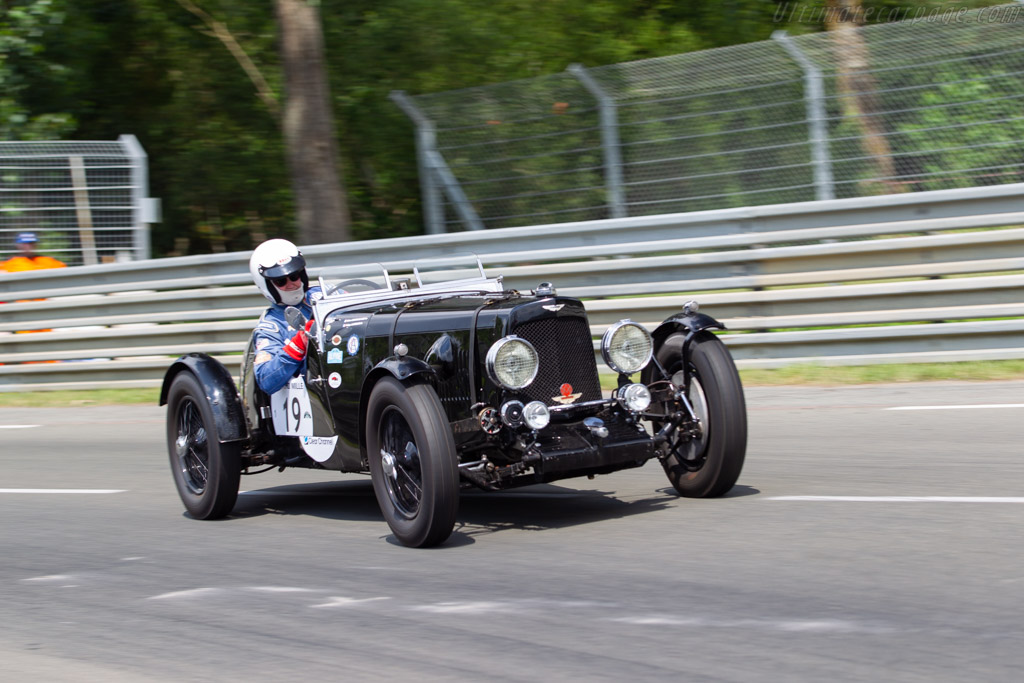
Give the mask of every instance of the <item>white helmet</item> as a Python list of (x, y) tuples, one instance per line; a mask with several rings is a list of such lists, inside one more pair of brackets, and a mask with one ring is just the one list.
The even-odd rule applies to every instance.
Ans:
[[(260, 244), (254, 251), (250, 259), (250, 271), (255, 284), (265, 297), (273, 303), (295, 305), (300, 304), (309, 286), (308, 276), (305, 270), (306, 263), (301, 253), (292, 242), (282, 239), (271, 239)], [(299, 274), (304, 286), (291, 292), (281, 292), (271, 280)]]

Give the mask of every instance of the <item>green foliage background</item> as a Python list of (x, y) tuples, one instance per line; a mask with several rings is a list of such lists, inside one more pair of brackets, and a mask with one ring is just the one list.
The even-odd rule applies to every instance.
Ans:
[[(246, 250), (266, 236), (294, 236), (292, 197), (280, 131), (237, 62), (197, 18), (173, 0), (1, 0), (0, 5), (0, 139), (50, 139), (113, 140), (125, 132), (136, 135), (149, 156), (151, 195), (163, 199), (163, 223), (153, 226), (154, 255)], [(792, 4), (774, 0), (493, 0), (320, 0), (338, 136), (356, 240), (421, 233), (422, 227), (412, 125), (387, 96), (394, 88), (420, 94), (560, 73), (572, 62), (595, 66), (766, 39), (780, 27), (794, 33), (822, 30), (812, 13), (786, 13)], [(229, 28), (280, 97), (282, 91), (273, 0), (196, 0), (196, 4)], [(948, 2), (896, 2), (887, 0), (863, 3), (883, 18), (888, 10), (952, 4)], [(812, 0), (799, 7), (820, 8), (825, 0)], [(976, 0), (957, 7), (998, 4)]]

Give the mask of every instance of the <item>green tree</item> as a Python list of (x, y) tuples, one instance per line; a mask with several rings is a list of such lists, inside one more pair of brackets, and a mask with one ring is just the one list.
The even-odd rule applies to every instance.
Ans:
[(53, 0), (4, 0), (0, 5), (0, 139), (10, 140), (19, 139), (26, 140), (59, 138), (73, 129), (75, 121), (70, 113), (33, 113), (23, 100), (35, 74), (41, 70), (61, 71), (61, 66), (48, 60), (44, 52), (44, 39), (60, 28), (64, 16)]
[[(271, 103), (286, 93), (275, 0), (190, 0), (228, 31), (238, 50), (229, 47), (211, 23), (169, 0), (0, 0), (0, 138), (61, 137), (111, 140), (124, 133), (135, 133), (149, 155), (151, 194), (163, 198), (164, 222), (154, 227), (153, 244), (157, 254), (247, 249), (268, 235), (298, 239), (296, 197), (287, 160), (290, 147)], [(395, 88), (419, 94), (560, 74), (574, 61), (591, 67), (766, 39), (779, 27), (795, 33), (823, 30), (824, 16), (778, 14), (779, 8), (798, 5), (780, 0), (561, 0), (494, 0), (319, 0), (325, 55), (335, 132), (316, 134), (326, 142), (335, 137), (350, 209), (352, 235), (360, 240), (422, 232), (412, 124), (387, 96)], [(711, 136), (687, 144), (706, 157), (687, 163), (708, 173), (728, 172), (740, 157)], [(862, 0), (866, 23), (901, 17), (889, 11), (952, 5), (951, 1)], [(707, 133), (732, 125), (754, 127), (753, 113), (736, 112), (728, 122), (690, 103)], [(550, 160), (502, 165), (506, 173), (557, 172), (565, 169)], [(800, 163), (791, 151), (779, 150), (767, 163), (782, 166)], [(586, 205), (592, 196), (566, 197), (566, 209)], [(238, 53), (244, 53), (263, 81), (260, 85)], [(806, 0), (800, 7), (824, 8), (828, 0)], [(746, 178), (738, 178), (727, 189), (749, 190)], [(550, 116), (541, 126), (565, 126), (565, 121)], [(533, 191), (550, 190), (550, 181), (536, 180)], [(588, 185), (600, 186), (599, 174), (584, 179)], [(935, 126), (923, 117), (906, 125)]]

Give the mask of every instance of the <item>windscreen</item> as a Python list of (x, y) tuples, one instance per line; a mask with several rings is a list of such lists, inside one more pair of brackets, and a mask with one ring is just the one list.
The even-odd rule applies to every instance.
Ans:
[(414, 277), (419, 286), (423, 287), (445, 283), (468, 281), (478, 281), (486, 279), (483, 267), (477, 255), (472, 253), (457, 253), (453, 254), (417, 260), (414, 264)]
[(319, 278), (324, 298), (343, 297), (347, 295), (360, 294), (376, 290), (390, 291), (392, 287), (388, 273), (382, 264), (376, 263), (347, 266), (329, 267), (320, 271)]

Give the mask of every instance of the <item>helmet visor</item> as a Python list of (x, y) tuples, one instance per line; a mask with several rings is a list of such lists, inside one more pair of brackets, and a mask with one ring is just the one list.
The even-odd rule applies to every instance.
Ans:
[(296, 274), (304, 270), (306, 265), (304, 259), (301, 255), (291, 256), (289, 260), (282, 264), (278, 264), (268, 267), (260, 267), (260, 273), (265, 279), (272, 280), (282, 278), (289, 275)]

